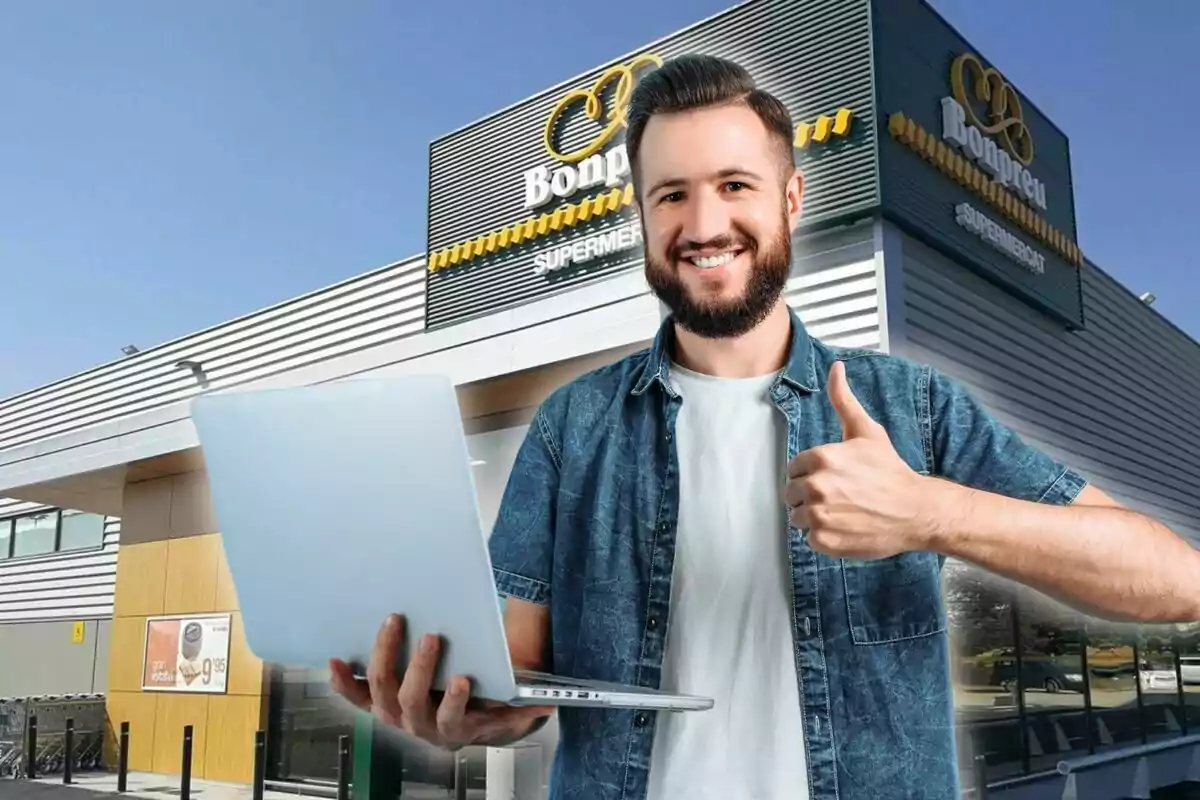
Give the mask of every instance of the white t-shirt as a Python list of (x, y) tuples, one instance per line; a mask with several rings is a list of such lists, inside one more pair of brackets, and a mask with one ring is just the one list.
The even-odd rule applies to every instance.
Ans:
[(676, 429), (680, 478), (680, 507), (662, 685), (663, 689), (714, 697), (715, 707), (702, 712), (659, 712), (657, 718), (650, 774), (649, 800), (804, 800), (809, 795), (793, 638), (786, 514), (782, 493), (786, 463), (786, 418), (770, 403), (769, 392), (776, 375), (731, 380), (702, 375), (671, 365), (672, 383), (683, 398)]

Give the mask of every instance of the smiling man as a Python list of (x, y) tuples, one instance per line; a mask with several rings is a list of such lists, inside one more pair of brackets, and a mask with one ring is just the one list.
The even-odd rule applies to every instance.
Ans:
[[(791, 115), (737, 64), (693, 55), (672, 60), (641, 80), (629, 104), (627, 143), (645, 241), (646, 278), (670, 312), (652, 347), (559, 388), (539, 409), (516, 460), (489, 545), (517, 666), (714, 697), (714, 710), (685, 714), (562, 707), (551, 797), (594, 800), (755, 799), (869, 800), (958, 798), (946, 623), (940, 592), (941, 557), (954, 555), (1103, 616), (1157, 621), (1200, 619), (1200, 554), (1165, 527), (1122, 507), (1001, 425), (956, 382), (930, 368), (871, 351), (835, 349), (811, 338), (782, 297), (791, 262), (791, 235), (801, 216), (803, 181), (793, 164)], [(416, 656), (398, 685), (393, 664), (397, 627), (384, 628), (370, 691), (355, 686), (339, 664), (334, 683), (357, 703), (441, 746), (512, 742), (535, 729), (546, 710), (468, 708), (468, 686), (459, 678), (436, 707), (427, 692), (438, 645)]]

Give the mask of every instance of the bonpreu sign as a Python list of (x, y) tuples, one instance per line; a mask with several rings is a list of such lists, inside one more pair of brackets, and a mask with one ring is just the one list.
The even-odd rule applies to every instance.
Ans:
[(902, 226), (1027, 301), (1073, 325), (1083, 324), (1073, 201), (1067, 138), (922, 0), (763, 0), (745, 3), (443, 137), (431, 143), (426, 324), (433, 329), (539, 299), (642, 265), (642, 246), (624, 138), (628, 100), (639, 79), (681, 53), (707, 53), (739, 61), (786, 104), (796, 124), (795, 159), (805, 174), (804, 225), (818, 227), (881, 211)]
[(429, 254), (426, 309), (428, 327), (440, 327), (537, 299), (642, 265), (641, 231), (636, 219), (625, 143), (625, 107), (637, 80), (670, 57), (684, 53), (709, 53), (738, 60), (786, 103), (797, 126), (796, 157), (807, 179), (806, 218), (814, 226), (877, 206), (874, 148), (876, 118), (871, 85), (869, 0), (772, 0), (741, 5), (432, 142), (430, 154)]

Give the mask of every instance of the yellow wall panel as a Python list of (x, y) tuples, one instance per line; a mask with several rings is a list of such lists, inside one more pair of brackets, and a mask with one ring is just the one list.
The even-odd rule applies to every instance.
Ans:
[(106, 763), (115, 769), (117, 765), (121, 722), (130, 722), (130, 750), (128, 767), (130, 771), (151, 771), (154, 751), (157, 703), (159, 694), (137, 692), (110, 692), (106, 695), (106, 709), (109, 729), (105, 739), (105, 749)]
[(209, 697), (204, 695), (161, 692), (158, 696), (153, 753), (152, 772), (164, 774), (180, 774), (182, 759), (183, 727), (189, 724), (193, 726), (192, 777), (202, 778), (208, 725), (208, 711)]
[(215, 605), (217, 574), (217, 563), (220, 551), (217, 535), (204, 535), (169, 540), (167, 544), (168, 550), (164, 606), (166, 613), (177, 614), (212, 611)]
[(261, 697), (238, 696), (212, 696), (209, 705), (208, 725), (210, 732), (206, 749), (204, 772), (206, 779), (249, 784), (253, 779), (255, 733), (264, 728), (264, 701)]
[(227, 695), (258, 696), (263, 694), (263, 676), (264, 670), (262, 662), (252, 654), (246, 642), (241, 613), (232, 614), (230, 646), (229, 671), (227, 686)]
[[(217, 571), (217, 584), (214, 610), (223, 611), (238, 611), (239, 607), (235, 586), (222, 547), (218, 558)], [(220, 538), (218, 533), (218, 542)]]
[(114, 617), (163, 614), (164, 593), (167, 577), (168, 541), (156, 541), (130, 545), (123, 545), (119, 548), (114, 606)]
[(141, 690), (142, 664), (145, 642), (145, 617), (117, 617), (113, 619), (110, 634), (108, 678), (107, 691), (112, 692), (136, 692)]

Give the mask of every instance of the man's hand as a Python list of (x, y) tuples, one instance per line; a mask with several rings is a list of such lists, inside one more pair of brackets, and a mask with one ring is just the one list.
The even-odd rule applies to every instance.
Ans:
[(896, 452), (885, 429), (868, 414), (855, 397), (847, 381), (844, 364), (838, 360), (830, 370), (827, 391), (843, 428), (843, 441), (810, 449), (797, 455), (789, 465), (784, 499), (790, 509), (790, 521), (795, 527), (808, 530), (808, 542), (816, 550), (831, 556), (865, 559), (885, 558), (909, 550), (918, 549), (924, 523), (919, 517), (923, 478), (906, 464)]
[(554, 713), (554, 707), (521, 707), (471, 701), (469, 680), (459, 675), (451, 679), (439, 703), (431, 688), (440, 652), (440, 640), (434, 635), (424, 635), (401, 680), (397, 679), (396, 656), (403, 634), (404, 622), (399, 615), (391, 615), (380, 630), (371, 657), (366, 685), (355, 679), (349, 665), (337, 659), (330, 661), (333, 688), (350, 702), (380, 719), (434, 745), (451, 750), (474, 744), (499, 745), (510, 744), (533, 732), (542, 719)]

